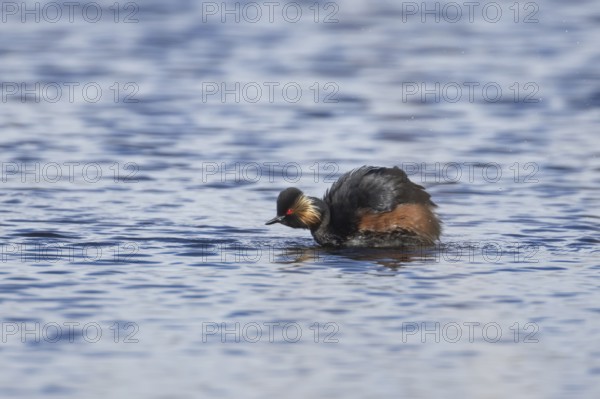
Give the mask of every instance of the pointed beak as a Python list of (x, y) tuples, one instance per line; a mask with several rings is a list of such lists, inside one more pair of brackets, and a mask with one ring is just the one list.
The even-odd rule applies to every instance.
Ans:
[(281, 223), (281, 221), (286, 217), (284, 216), (276, 216), (276, 217), (270, 220), (265, 223), (267, 225), (275, 224), (276, 223)]

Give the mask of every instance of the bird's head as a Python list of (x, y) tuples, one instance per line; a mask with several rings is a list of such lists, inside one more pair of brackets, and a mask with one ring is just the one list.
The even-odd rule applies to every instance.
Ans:
[(294, 228), (301, 228), (310, 229), (319, 225), (321, 221), (321, 213), (314, 199), (308, 197), (299, 189), (293, 187), (283, 190), (279, 195), (277, 201), (277, 216), (266, 222), (267, 226), (275, 223), (279, 223)]

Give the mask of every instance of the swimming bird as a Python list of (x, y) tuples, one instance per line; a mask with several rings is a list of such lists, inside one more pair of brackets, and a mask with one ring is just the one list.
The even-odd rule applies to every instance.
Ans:
[(410, 181), (405, 172), (397, 167), (389, 168), (383, 167), (363, 166), (343, 174), (326, 192), (323, 199), (307, 196), (299, 188), (291, 187), (281, 191), (277, 199), (277, 216), (265, 223), (269, 225), (277, 223), (294, 228), (309, 229), (316, 242), (323, 246), (344, 247), (402, 247), (408, 245), (433, 245), (439, 238), (441, 230), (440, 222), (433, 210), (437, 205), (431, 201), (430, 196), (423, 187)]

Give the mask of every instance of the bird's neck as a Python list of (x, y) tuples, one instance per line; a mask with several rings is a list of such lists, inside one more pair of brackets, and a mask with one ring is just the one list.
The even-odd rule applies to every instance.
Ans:
[(317, 207), (320, 213), (320, 222), (310, 227), (311, 234), (320, 245), (329, 246), (335, 246), (340, 244), (340, 239), (331, 228), (330, 221), (331, 223), (331, 213), (328, 205), (323, 200), (312, 197), (313, 205)]
[(311, 200), (314, 207), (316, 207), (320, 215), (319, 222), (317, 224), (310, 226), (310, 230), (314, 232), (322, 227), (328, 226), (330, 221), (330, 211), (328, 205), (322, 200), (318, 198), (314, 197), (310, 197)]

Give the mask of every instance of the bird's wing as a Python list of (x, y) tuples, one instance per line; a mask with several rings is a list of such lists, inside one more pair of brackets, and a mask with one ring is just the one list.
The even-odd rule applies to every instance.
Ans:
[(344, 228), (353, 229), (358, 225), (360, 217), (366, 213), (373, 214), (389, 212), (393, 210), (400, 204), (420, 204), (430, 206), (435, 206), (430, 197), (423, 187), (410, 181), (406, 173), (397, 167), (391, 168), (364, 166), (353, 170), (341, 176), (325, 194), (324, 201), (329, 205), (332, 225)]

